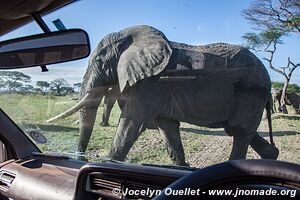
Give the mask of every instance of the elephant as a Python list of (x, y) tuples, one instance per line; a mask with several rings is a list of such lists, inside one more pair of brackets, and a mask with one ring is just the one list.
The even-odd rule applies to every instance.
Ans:
[[(300, 97), (294, 92), (287, 92), (284, 99), (286, 104), (293, 107), (294, 111), (296, 114), (300, 114)], [(278, 111), (281, 111), (281, 101), (282, 90), (277, 91), (273, 92), (272, 96), (274, 108), (274, 111), (277, 112), (276, 105), (274, 104), (278, 101), (279, 106), (278, 107)]]
[[(159, 29), (146, 25), (140, 25), (131, 27), (109, 34), (102, 39), (96, 48), (91, 54), (80, 93), (80, 101), (73, 107), (57, 116), (46, 121), (50, 122), (68, 116), (78, 111), (80, 112), (80, 134), (78, 146), (78, 151), (85, 152), (92, 132), (98, 106), (107, 90), (113, 86), (118, 86), (125, 103), (121, 113), (117, 130), (108, 156), (115, 160), (124, 161), (129, 151), (138, 137), (143, 123), (150, 120), (155, 120), (159, 131), (167, 145), (167, 150), (174, 163), (178, 165), (186, 165), (185, 156), (179, 129), (179, 122), (185, 122), (196, 125), (213, 128), (223, 128), (228, 135), (233, 137), (232, 149), (229, 159), (245, 159), (249, 145), (263, 158), (277, 159), (279, 152), (273, 141), (271, 119), (271, 82), (268, 72), (260, 60), (246, 48), (240, 46), (223, 43), (218, 43), (196, 46), (170, 41), (166, 37)], [(267, 110), (270, 138), (270, 144), (256, 132), (260, 123), (264, 109)]]

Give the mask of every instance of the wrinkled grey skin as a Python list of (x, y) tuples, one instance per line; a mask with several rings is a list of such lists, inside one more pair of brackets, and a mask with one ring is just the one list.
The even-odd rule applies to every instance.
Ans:
[[(122, 108), (123, 109), (125, 105), (125, 101), (122, 99), (119, 88), (117, 87), (113, 87), (111, 88), (110, 88), (104, 97), (103, 105), (103, 109), (102, 120), (100, 123), (101, 126), (109, 126), (109, 120), (112, 108), (117, 101), (118, 105), (122, 112)], [(148, 122), (148, 121), (144, 123), (141, 129), (141, 132), (143, 132), (147, 129), (157, 129), (157, 126), (155, 122), (153, 121)]]
[(271, 84), (269, 76), (263, 64), (249, 51), (243, 47), (221, 43), (202, 46), (192, 46), (168, 41), (160, 31), (148, 26), (137, 26), (128, 28), (119, 32), (110, 34), (101, 41), (91, 56), (82, 87), (81, 94), (81, 99), (88, 93), (89, 97), (80, 111), (80, 137), (78, 147), (78, 151), (85, 152), (92, 132), (98, 106), (109, 87), (116, 85), (120, 87), (121, 94), (125, 101), (116, 133), (109, 155), (113, 159), (123, 161), (134, 143), (140, 135), (140, 130), (143, 123), (149, 120), (155, 120), (159, 130), (167, 146), (168, 153), (175, 164), (186, 165), (184, 153), (179, 131), (179, 121), (207, 127), (222, 127), (228, 135), (233, 136), (233, 144), (230, 159), (245, 159), (249, 144), (263, 158), (271, 158), (276, 159), (278, 155), (278, 149), (270, 144), (256, 133), (265, 107), (270, 114), (270, 94)]
[[(292, 92), (287, 92), (285, 96), (285, 101), (286, 105), (292, 106), (294, 110), (295, 114), (300, 114), (300, 98), (296, 93)], [(281, 112), (281, 101), (282, 90), (280, 90), (272, 93), (273, 104), (274, 106), (274, 111), (277, 112), (276, 105), (277, 100), (278, 102), (278, 111)]]

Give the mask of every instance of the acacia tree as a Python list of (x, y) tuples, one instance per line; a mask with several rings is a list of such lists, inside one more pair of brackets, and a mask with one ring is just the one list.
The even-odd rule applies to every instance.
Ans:
[(79, 83), (75, 83), (73, 84), (74, 88), (74, 91), (79, 92), (82, 85), (82, 83), (78, 82)]
[[(296, 84), (289, 84), (289, 86), (287, 90), (288, 92), (292, 93), (296, 93), (296, 94), (300, 95), (300, 86)], [(272, 88), (279, 90), (283, 88), (284, 83), (280, 82), (272, 82)]]
[(50, 87), (50, 84), (46, 81), (37, 81), (36, 84), (36, 86), (40, 88), (43, 93), (44, 93), (46, 89)]
[(28, 85), (27, 83), (27, 85), (20, 87), (20, 91), (24, 94), (25, 93), (30, 93), (34, 92), (34, 87), (32, 85)]
[(0, 89), (5, 86), (4, 81), (0, 76)]
[(21, 88), (23, 85), (23, 83), (27, 83), (31, 82), (31, 77), (22, 73), (23, 72), (13, 71), (0, 71), (0, 76), (4, 81), (4, 86), (7, 86), (9, 92), (14, 91)]
[(300, 5), (300, 0), (256, 0), (251, 6), (250, 8), (243, 10), (243, 14), (246, 19), (251, 23), (255, 25), (255, 29), (259, 30), (263, 30), (274, 29), (283, 32), (291, 32), (299, 34), (300, 32), (300, 11), (299, 13)]
[(258, 33), (246, 33), (243, 37), (247, 42), (249, 47), (257, 51), (262, 51), (267, 54), (263, 59), (267, 61), (269, 68), (283, 76), (285, 80), (282, 90), (281, 102), (281, 106), (280, 111), (287, 114), (286, 104), (284, 98), (289, 84), (294, 71), (300, 66), (300, 63), (295, 62), (289, 57), (287, 58), (287, 62), (285, 66), (276, 66), (274, 63), (274, 57), (277, 50), (278, 44), (282, 44), (284, 36), (289, 36), (293, 34), (300, 35), (300, 0), (258, 0), (252, 4), (250, 8), (244, 10), (243, 13), (244, 17), (251, 23), (255, 25), (253, 29), (258, 30)]
[(56, 94), (60, 96), (61, 95), (62, 95), (64, 90), (69, 87), (69, 85), (65, 79), (61, 78), (58, 78), (56, 79), (52, 81), (51, 80), (50, 86), (51, 84), (51, 90), (56, 93)]
[(73, 87), (69, 86), (64, 86), (66, 87), (62, 87), (62, 95), (69, 95), (75, 92)]

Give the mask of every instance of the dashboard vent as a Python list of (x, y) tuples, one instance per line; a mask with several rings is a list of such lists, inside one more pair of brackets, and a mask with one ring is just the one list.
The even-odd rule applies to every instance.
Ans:
[(140, 183), (128, 182), (126, 185), (127, 187), (133, 190), (145, 190), (149, 188), (151, 190), (158, 190), (162, 188), (158, 187), (155, 187), (151, 185), (147, 185)]
[(107, 190), (120, 189), (121, 191), (121, 181), (117, 179), (109, 178), (105, 177), (105, 178), (98, 175), (90, 175), (90, 187), (92, 191)]
[(5, 171), (1, 171), (0, 174), (0, 190), (4, 191), (5, 193), (9, 188), (9, 187), (12, 183), (15, 178), (15, 174)]
[(5, 192), (8, 191), (9, 187), (7, 184), (3, 183), (0, 181), (0, 190)]
[(146, 195), (139, 195), (134, 197), (136, 197), (144, 199), (149, 199), (154, 198), (157, 194), (158, 196), (159, 192), (163, 189), (161, 187), (157, 186), (156, 186), (145, 184), (140, 183), (136, 182), (127, 182), (125, 186), (131, 190), (145, 191), (149, 190), (154, 192), (153, 195), (155, 196), (150, 197)]

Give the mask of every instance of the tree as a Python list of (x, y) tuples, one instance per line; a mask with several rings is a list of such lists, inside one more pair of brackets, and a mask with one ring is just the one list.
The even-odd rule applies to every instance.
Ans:
[(258, 0), (253, 3), (250, 8), (244, 10), (243, 13), (244, 17), (250, 22), (255, 25), (256, 29), (261, 30), (277, 30), (281, 32), (289, 33), (293, 32), (299, 34), (300, 32), (300, 0)]
[(7, 87), (9, 92), (13, 91), (17, 91), (19, 89), (23, 86), (23, 83), (26, 83), (31, 82), (31, 77), (22, 73), (23, 72), (13, 71), (0, 71), (0, 76), (4, 81), (4, 86)]
[(34, 87), (31, 85), (27, 85), (20, 87), (20, 92), (25, 93), (30, 93), (34, 92)]
[(296, 84), (289, 84), (288, 90), (286, 91), (290, 92), (294, 92), (298, 94), (299, 96), (300, 94), (300, 87)]
[(62, 93), (65, 87), (69, 87), (69, 85), (65, 79), (61, 78), (58, 78), (54, 80), (50, 83), (51, 88), (51, 92), (52, 91), (58, 95), (60, 95), (58, 96), (62, 95)]
[(35, 88), (34, 87), (33, 92), (39, 93), (42, 93), (43, 91), (39, 88)]
[(282, 90), (281, 102), (281, 106), (280, 111), (287, 114), (286, 104), (284, 98), (289, 84), (294, 71), (300, 66), (300, 63), (294, 63), (290, 57), (287, 58), (287, 62), (285, 66), (281, 67), (274, 64), (274, 58), (278, 45), (283, 43), (283, 38), (288, 35), (295, 33), (300, 35), (300, 4), (299, 0), (257, 0), (249, 9), (245, 9), (243, 12), (244, 17), (250, 22), (255, 25), (255, 29), (259, 31), (258, 33), (247, 33), (242, 37), (247, 41), (249, 48), (253, 49), (257, 51), (263, 51), (266, 55), (263, 59), (267, 61), (270, 69), (278, 73), (284, 77), (285, 81)]
[(0, 89), (4, 87), (5, 87), (4, 81), (5, 80), (0, 77)]
[(22, 89), (20, 88), (24, 85), (23, 84), (17, 81), (9, 81), (11, 80), (5, 82), (5, 83), (8, 87), (9, 88), (9, 92), (14, 91), (18, 91), (16, 90)]
[[(289, 84), (287, 91), (287, 92), (292, 93), (294, 93), (292, 92), (299, 94), (300, 96), (300, 86), (296, 84)], [(273, 88), (279, 91), (280, 90), (283, 88), (284, 84), (283, 82), (272, 82), (272, 88)]]
[(46, 89), (50, 87), (50, 84), (48, 82), (44, 81), (37, 81), (36, 84), (36, 86), (40, 88), (43, 93), (44, 93)]
[(81, 87), (82, 83), (75, 83), (73, 84), (74, 88), (74, 91), (79, 92)]
[(71, 94), (75, 92), (73, 87), (67, 86), (65, 86), (61, 88), (61, 91), (62, 95), (67, 95)]

